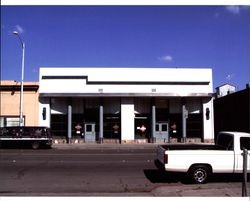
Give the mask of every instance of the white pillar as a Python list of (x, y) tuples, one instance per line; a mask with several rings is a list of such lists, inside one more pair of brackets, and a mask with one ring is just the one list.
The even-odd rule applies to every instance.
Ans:
[(72, 106), (70, 105), (68, 105), (68, 142), (70, 143), (71, 142), (72, 134)]
[(51, 122), (50, 117), (51, 117), (50, 110), (50, 100), (49, 98), (39, 97), (39, 110), (38, 114), (39, 126), (51, 127), (50, 126)]
[(103, 107), (104, 106), (100, 105), (99, 110), (99, 135), (100, 143), (103, 143)]
[(186, 135), (187, 137), (186, 132), (186, 120), (188, 117), (188, 112), (184, 103), (182, 106), (182, 140), (185, 144), (186, 140)]
[(123, 98), (121, 104), (121, 140), (122, 142), (127, 141), (133, 141), (134, 139), (134, 106), (133, 99), (129, 98)]
[(151, 133), (152, 132), (151, 136), (152, 138), (152, 142), (155, 143), (156, 141), (155, 133), (156, 121), (156, 109), (155, 105), (152, 105), (152, 127), (151, 131), (152, 129)]
[(203, 102), (203, 131), (204, 135), (203, 138), (205, 142), (210, 142), (214, 141), (214, 120), (213, 103), (213, 98), (208, 98), (210, 99), (204, 99)]

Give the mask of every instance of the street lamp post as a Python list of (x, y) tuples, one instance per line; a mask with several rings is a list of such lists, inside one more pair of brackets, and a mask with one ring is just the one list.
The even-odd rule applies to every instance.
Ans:
[(14, 31), (13, 34), (17, 36), (19, 39), (21, 43), (22, 49), (22, 67), (21, 72), (22, 70), (21, 75), (21, 84), (20, 99), (20, 108), (19, 113), (20, 117), (19, 122), (19, 126), (24, 126), (23, 117), (23, 89), (24, 73), (24, 64), (25, 48), (25, 44), (17, 31)]

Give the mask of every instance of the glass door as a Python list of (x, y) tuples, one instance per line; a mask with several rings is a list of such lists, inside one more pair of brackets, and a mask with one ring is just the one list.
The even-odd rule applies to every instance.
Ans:
[(156, 122), (155, 134), (156, 136), (156, 142), (168, 142), (169, 140), (168, 124), (167, 122)]
[(94, 123), (85, 123), (84, 128), (84, 134), (85, 142), (95, 142), (96, 140), (96, 124)]

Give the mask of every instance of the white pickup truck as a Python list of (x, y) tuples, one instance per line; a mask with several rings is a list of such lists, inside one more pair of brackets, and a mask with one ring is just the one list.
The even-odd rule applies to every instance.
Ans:
[[(243, 169), (243, 149), (250, 150), (250, 133), (236, 132), (220, 132), (218, 135), (217, 140), (215, 144), (177, 144), (159, 145), (157, 148), (157, 155), (156, 164), (158, 168), (162, 168), (168, 172), (185, 172), (190, 179), (195, 183), (201, 184), (208, 182), (209, 176), (213, 173), (242, 173)], [(250, 161), (249, 150), (247, 158), (247, 168), (248, 174), (250, 171)]]

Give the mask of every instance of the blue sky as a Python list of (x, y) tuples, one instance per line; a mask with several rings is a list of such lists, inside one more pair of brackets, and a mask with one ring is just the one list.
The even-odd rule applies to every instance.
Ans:
[(195, 68), (204, 67), (211, 67), (213, 70), (214, 88), (225, 83), (235, 84), (240, 89), (244, 89), (246, 84), (250, 82), (250, 6), (109, 6), (1, 6), (1, 80), (9, 79), (20, 81), (21, 73), (21, 45), (16, 36), (11, 33), (17, 30), (26, 44), (25, 61), (25, 81), (39, 81), (39, 67), (148, 67), (180, 67), (184, 68), (189, 67)]

